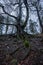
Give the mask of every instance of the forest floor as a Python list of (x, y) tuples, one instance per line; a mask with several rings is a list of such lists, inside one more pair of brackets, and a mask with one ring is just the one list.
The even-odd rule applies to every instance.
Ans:
[(26, 47), (24, 44), (23, 40), (19, 38), (15, 37), (17, 36), (11, 35), (6, 35), (0, 36), (0, 65), (43, 65), (43, 34), (38, 34), (40, 35), (32, 36), (27, 38), (29, 45), (29, 47)]

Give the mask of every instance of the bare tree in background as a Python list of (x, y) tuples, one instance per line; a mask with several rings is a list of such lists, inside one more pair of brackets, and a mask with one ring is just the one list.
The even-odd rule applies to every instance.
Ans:
[[(11, 24), (0, 22), (0, 24), (9, 25), (11, 25), (16, 26), (17, 30), (17, 32), (19, 35), (24, 33), (24, 28), (26, 27), (29, 16), (29, 11), (28, 4), (27, 0), (22, 0), (24, 1), (20, 0), (16, 1), (17, 2), (11, 3), (14, 1), (10, 0), (12, 1), (9, 0), (10, 3), (7, 3), (6, 6), (7, 8), (7, 4), (10, 8), (10, 6), (15, 7), (17, 4), (17, 10), (19, 8), (18, 16), (11, 15), (7, 10), (6, 12), (5, 6), (1, 3), (0, 2), (0, 7), (1, 7), (4, 13), (5, 14), (6, 14), (11, 17), (13, 17), (16, 21), (18, 23), (14, 24)], [(23, 3), (26, 9), (26, 17), (25, 22), (21, 25), (20, 23), (22, 22), (21, 17), (22, 19), (22, 13)], [(7, 27), (6, 31), (7, 33), (8, 25)], [(13, 11), (13, 8), (12, 9)]]
[[(37, 22), (39, 22), (40, 26), (39, 28), (41, 27), (42, 31), (40, 30), (43, 33), (43, 8), (41, 7), (41, 5), (40, 5), (40, 0), (3, 0), (5, 2), (5, 4), (2, 3), (0, 3), (0, 6), (4, 13), (1, 13), (1, 15), (6, 14), (7, 15), (7, 19), (6, 20), (7, 20), (5, 23), (4, 22), (0, 22), (1, 25), (3, 24), (3, 25), (6, 25), (6, 34), (7, 34), (9, 28), (7, 27), (12, 26), (12, 31), (14, 30), (14, 25), (16, 28), (17, 29), (17, 32), (18, 34), (24, 33), (25, 31), (24, 30), (27, 25), (27, 22), (31, 22), (29, 21), (29, 17), (30, 17), (30, 19), (31, 19), (31, 16), (30, 13), (32, 13), (30, 12), (31, 11), (33, 10), (33, 8), (32, 7), (34, 7), (35, 9), (34, 9), (33, 14), (35, 15), (34, 13), (36, 11), (37, 13), (36, 14), (38, 15), (36, 17), (38, 17), (38, 21)], [(11, 23), (9, 23), (9, 18), (11, 18), (11, 17), (14, 19), (14, 22), (11, 24)], [(34, 20), (31, 20), (35, 22), (35, 19)], [(23, 13), (27, 15), (23, 15)], [(24, 12), (23, 10), (25, 10)], [(24, 19), (22, 19), (24, 17)], [(32, 26), (31, 29), (32, 29)], [(38, 31), (37, 31), (38, 34)], [(25, 12), (25, 11), (27, 11)], [(15, 14), (17, 14), (15, 15)], [(15, 12), (16, 12), (16, 13)], [(30, 15), (30, 16), (29, 16)], [(3, 17), (2, 17), (3, 18)], [(34, 17), (33, 17), (34, 18)], [(24, 20), (25, 19), (25, 20)], [(11, 21), (11, 20), (10, 20)], [(37, 24), (37, 23), (36, 23)], [(29, 25), (29, 24), (28, 24)], [(33, 26), (34, 27), (34, 26)], [(37, 26), (36, 26), (37, 27)], [(1, 30), (1, 29), (0, 29)], [(28, 29), (29, 30), (29, 29)], [(36, 29), (37, 30), (37, 29)], [(12, 32), (11, 32), (12, 33)], [(30, 33), (29, 34), (30, 34)]]
[[(43, 15), (42, 17), (43, 13), (42, 12), (43, 10), (40, 4), (40, 0), (30, 0), (33, 7), (34, 6), (36, 9), (38, 18), (42, 31), (43, 34), (43, 19), (42, 21)], [(42, 14), (41, 15), (41, 13), (42, 13)]]

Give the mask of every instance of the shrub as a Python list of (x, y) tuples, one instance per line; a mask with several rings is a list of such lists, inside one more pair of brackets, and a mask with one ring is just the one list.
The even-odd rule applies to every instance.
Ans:
[(24, 42), (24, 46), (26, 47), (30, 47), (30, 42), (26, 40)]

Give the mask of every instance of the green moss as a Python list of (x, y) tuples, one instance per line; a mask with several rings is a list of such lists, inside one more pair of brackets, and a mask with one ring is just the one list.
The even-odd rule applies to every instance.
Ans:
[(30, 47), (30, 42), (26, 40), (24, 42), (24, 46), (26, 47)]
[(14, 59), (11, 61), (11, 65), (18, 65), (17, 62), (17, 61), (18, 60)]

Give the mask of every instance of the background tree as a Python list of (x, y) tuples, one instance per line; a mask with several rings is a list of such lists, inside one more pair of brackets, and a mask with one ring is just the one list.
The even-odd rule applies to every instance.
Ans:
[[(43, 6), (41, 5), (41, 0), (2, 0), (0, 1), (0, 15), (4, 16), (2, 18), (0, 23), (2, 25), (2, 27), (0, 26), (0, 28), (2, 28), (3, 30), (2, 30), (2, 34), (3, 34), (3, 32), (5, 32), (4, 34), (12, 34), (15, 33), (15, 32), (19, 34), (23, 34), (25, 32), (24, 30), (25, 30), (25, 28), (27, 28), (26, 32), (29, 34), (31, 34), (31, 33), (33, 34), (30, 28), (33, 28), (28, 25), (32, 24), (30, 23), (30, 19), (32, 20), (32, 22), (34, 25), (33, 27), (36, 26), (36, 28), (35, 28), (35, 33), (37, 31), (37, 33), (41, 33), (42, 32), (43, 33)], [(28, 32), (30, 30), (31, 32)], [(35, 22), (36, 24), (33, 23)], [(38, 26), (35, 25), (37, 24)], [(3, 18), (4, 17), (4, 19)], [(2, 20), (3, 19), (3, 21)], [(4, 29), (6, 29), (4, 30)], [(0, 17), (1, 18), (1, 17)], [(37, 19), (37, 20), (36, 20)], [(0, 29), (1, 30), (1, 29)], [(36, 34), (36, 33), (35, 34)]]
[[(8, 25), (12, 25), (16, 26), (17, 30), (17, 32), (19, 35), (24, 32), (24, 28), (26, 27), (29, 16), (29, 12), (27, 0), (26, 1), (25, 3), (25, 0), (23, 0), (23, 1), (22, 3), (22, 0), (14, 1), (14, 3), (11, 3), (13, 2), (9, 0), (10, 3), (6, 3), (5, 5), (7, 5), (5, 6), (1, 3), (0, 2), (0, 7), (1, 7), (4, 13), (5, 14), (6, 14), (11, 17), (12, 17), (16, 20), (16, 24), (9, 24), (6, 22), (7, 23), (2, 22), (0, 23), (5, 25), (6, 24), (7, 25), (6, 29), (7, 27), (6, 32), (7, 34)], [(26, 18), (24, 23), (22, 24), (24, 25), (19, 24), (23, 21), (21, 20), (22, 16), (22, 8), (23, 4), (24, 4), (24, 5), (26, 9)], [(18, 15), (16, 16), (11, 15), (11, 12), (10, 14), (11, 10), (10, 12), (6, 10), (7, 7), (8, 6), (15, 11), (16, 10), (18, 9), (19, 11), (18, 10)], [(18, 6), (15, 8), (18, 8), (14, 10), (14, 8), (12, 7), (16, 7), (14, 6)], [(7, 20), (8, 22), (8, 18), (7, 16)], [(5, 9), (5, 7), (6, 7), (6, 8)]]
[(43, 34), (43, 23), (42, 25), (43, 21), (42, 23), (43, 20), (42, 19), (43, 15), (42, 17), (43, 13), (41, 15), (41, 13), (43, 10), (43, 9), (40, 4), (40, 0), (31, 0), (32, 7), (33, 5), (36, 9), (38, 18), (42, 31)]
[(38, 34), (38, 31), (36, 30), (37, 24), (38, 23), (34, 22), (30, 19), (30, 20), (29, 24), (30, 23), (29, 27), (31, 32), (34, 34)]

